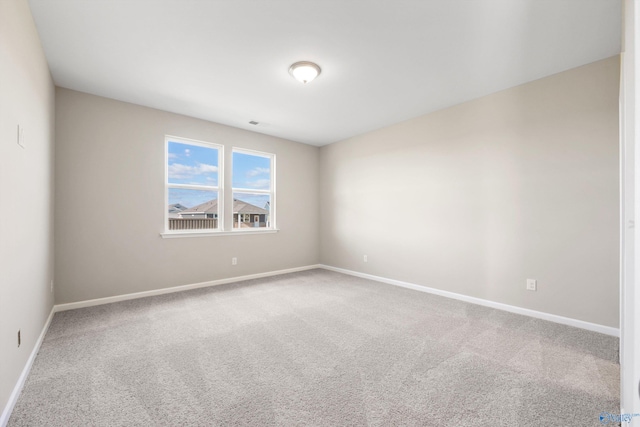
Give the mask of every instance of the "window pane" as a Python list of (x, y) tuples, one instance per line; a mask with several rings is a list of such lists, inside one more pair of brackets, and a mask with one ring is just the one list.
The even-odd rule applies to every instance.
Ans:
[(168, 208), (169, 230), (185, 230), (214, 229), (218, 228), (218, 191), (213, 191), (169, 188), (169, 204)]
[(270, 195), (259, 194), (233, 193), (234, 202), (233, 205), (233, 228), (266, 228), (271, 227), (270, 219), (271, 205)]
[(214, 186), (218, 186), (218, 149), (170, 141), (168, 143), (168, 182), (174, 184), (192, 184)]
[(270, 180), (271, 158), (237, 152), (233, 152), (233, 161), (232, 170), (233, 168), (232, 184), (233, 188), (256, 189), (269, 190), (271, 184)]

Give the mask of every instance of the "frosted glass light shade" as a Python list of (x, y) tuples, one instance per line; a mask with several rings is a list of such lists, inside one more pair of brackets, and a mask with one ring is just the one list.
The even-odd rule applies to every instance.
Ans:
[(321, 71), (320, 67), (316, 64), (311, 62), (305, 61), (301, 61), (293, 64), (289, 69), (289, 73), (297, 80), (303, 83), (307, 83), (315, 79), (319, 75)]

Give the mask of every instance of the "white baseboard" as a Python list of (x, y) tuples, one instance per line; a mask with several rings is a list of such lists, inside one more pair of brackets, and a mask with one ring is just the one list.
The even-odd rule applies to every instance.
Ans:
[(57, 312), (111, 303), (116, 302), (195, 289), (260, 278), (320, 268), (362, 278), (446, 297), (501, 310), (588, 330), (620, 338), (620, 329), (561, 316), (510, 305), (420, 285), (340, 268), (321, 264), (294, 268), (216, 280), (167, 288), (102, 298), (64, 304), (55, 305), (52, 311)]
[(7, 425), (13, 410), (34, 362), (44, 338), (52, 320), (55, 311), (55, 307), (53, 307), (28, 359), (26, 364), (12, 392), (0, 418), (0, 426), (4, 427)]
[(267, 277), (284, 274), (291, 273), (320, 268), (320, 265), (311, 265), (307, 266), (293, 268), (263, 273), (241, 276), (179, 286), (127, 294), (95, 299), (56, 305), (53, 310), (57, 312), (106, 304), (122, 301), (160, 295), (213, 286), (254, 279)]
[(471, 303), (536, 318), (600, 333), (620, 338), (620, 329), (606, 326), (547, 313), (478, 298), (452, 292), (437, 289), (415, 284), (354, 271), (321, 264), (320, 268), (349, 275), (406, 288), (459, 300)]

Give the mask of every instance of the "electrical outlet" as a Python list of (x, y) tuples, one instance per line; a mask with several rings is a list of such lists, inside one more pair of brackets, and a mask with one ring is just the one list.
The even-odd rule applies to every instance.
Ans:
[(236, 257), (232, 257), (231, 263), (233, 264), (231, 265), (237, 265), (238, 260), (237, 259)]
[(18, 342), (18, 347), (20, 347), (21, 343), (21, 330), (18, 330), (17, 336)]
[(50, 292), (53, 292), (54, 290), (54, 283), (53, 279), (51, 279), (50, 284)]
[(363, 261), (366, 263), (368, 262), (368, 258), (367, 255), (364, 255)]
[(526, 289), (530, 291), (536, 291), (537, 289), (537, 281), (533, 279), (527, 279), (526, 282)]

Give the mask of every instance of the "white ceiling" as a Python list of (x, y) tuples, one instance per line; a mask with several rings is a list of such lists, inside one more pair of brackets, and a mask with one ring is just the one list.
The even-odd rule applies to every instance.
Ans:
[[(150, 0), (29, 0), (54, 80), (58, 86), (182, 114), (315, 145), (327, 144), (620, 53), (621, 0)], [(287, 74), (290, 64), (302, 60), (314, 61), (322, 67), (321, 77), (305, 86)], [(256, 126), (248, 124), (252, 119), (261, 123)]]

